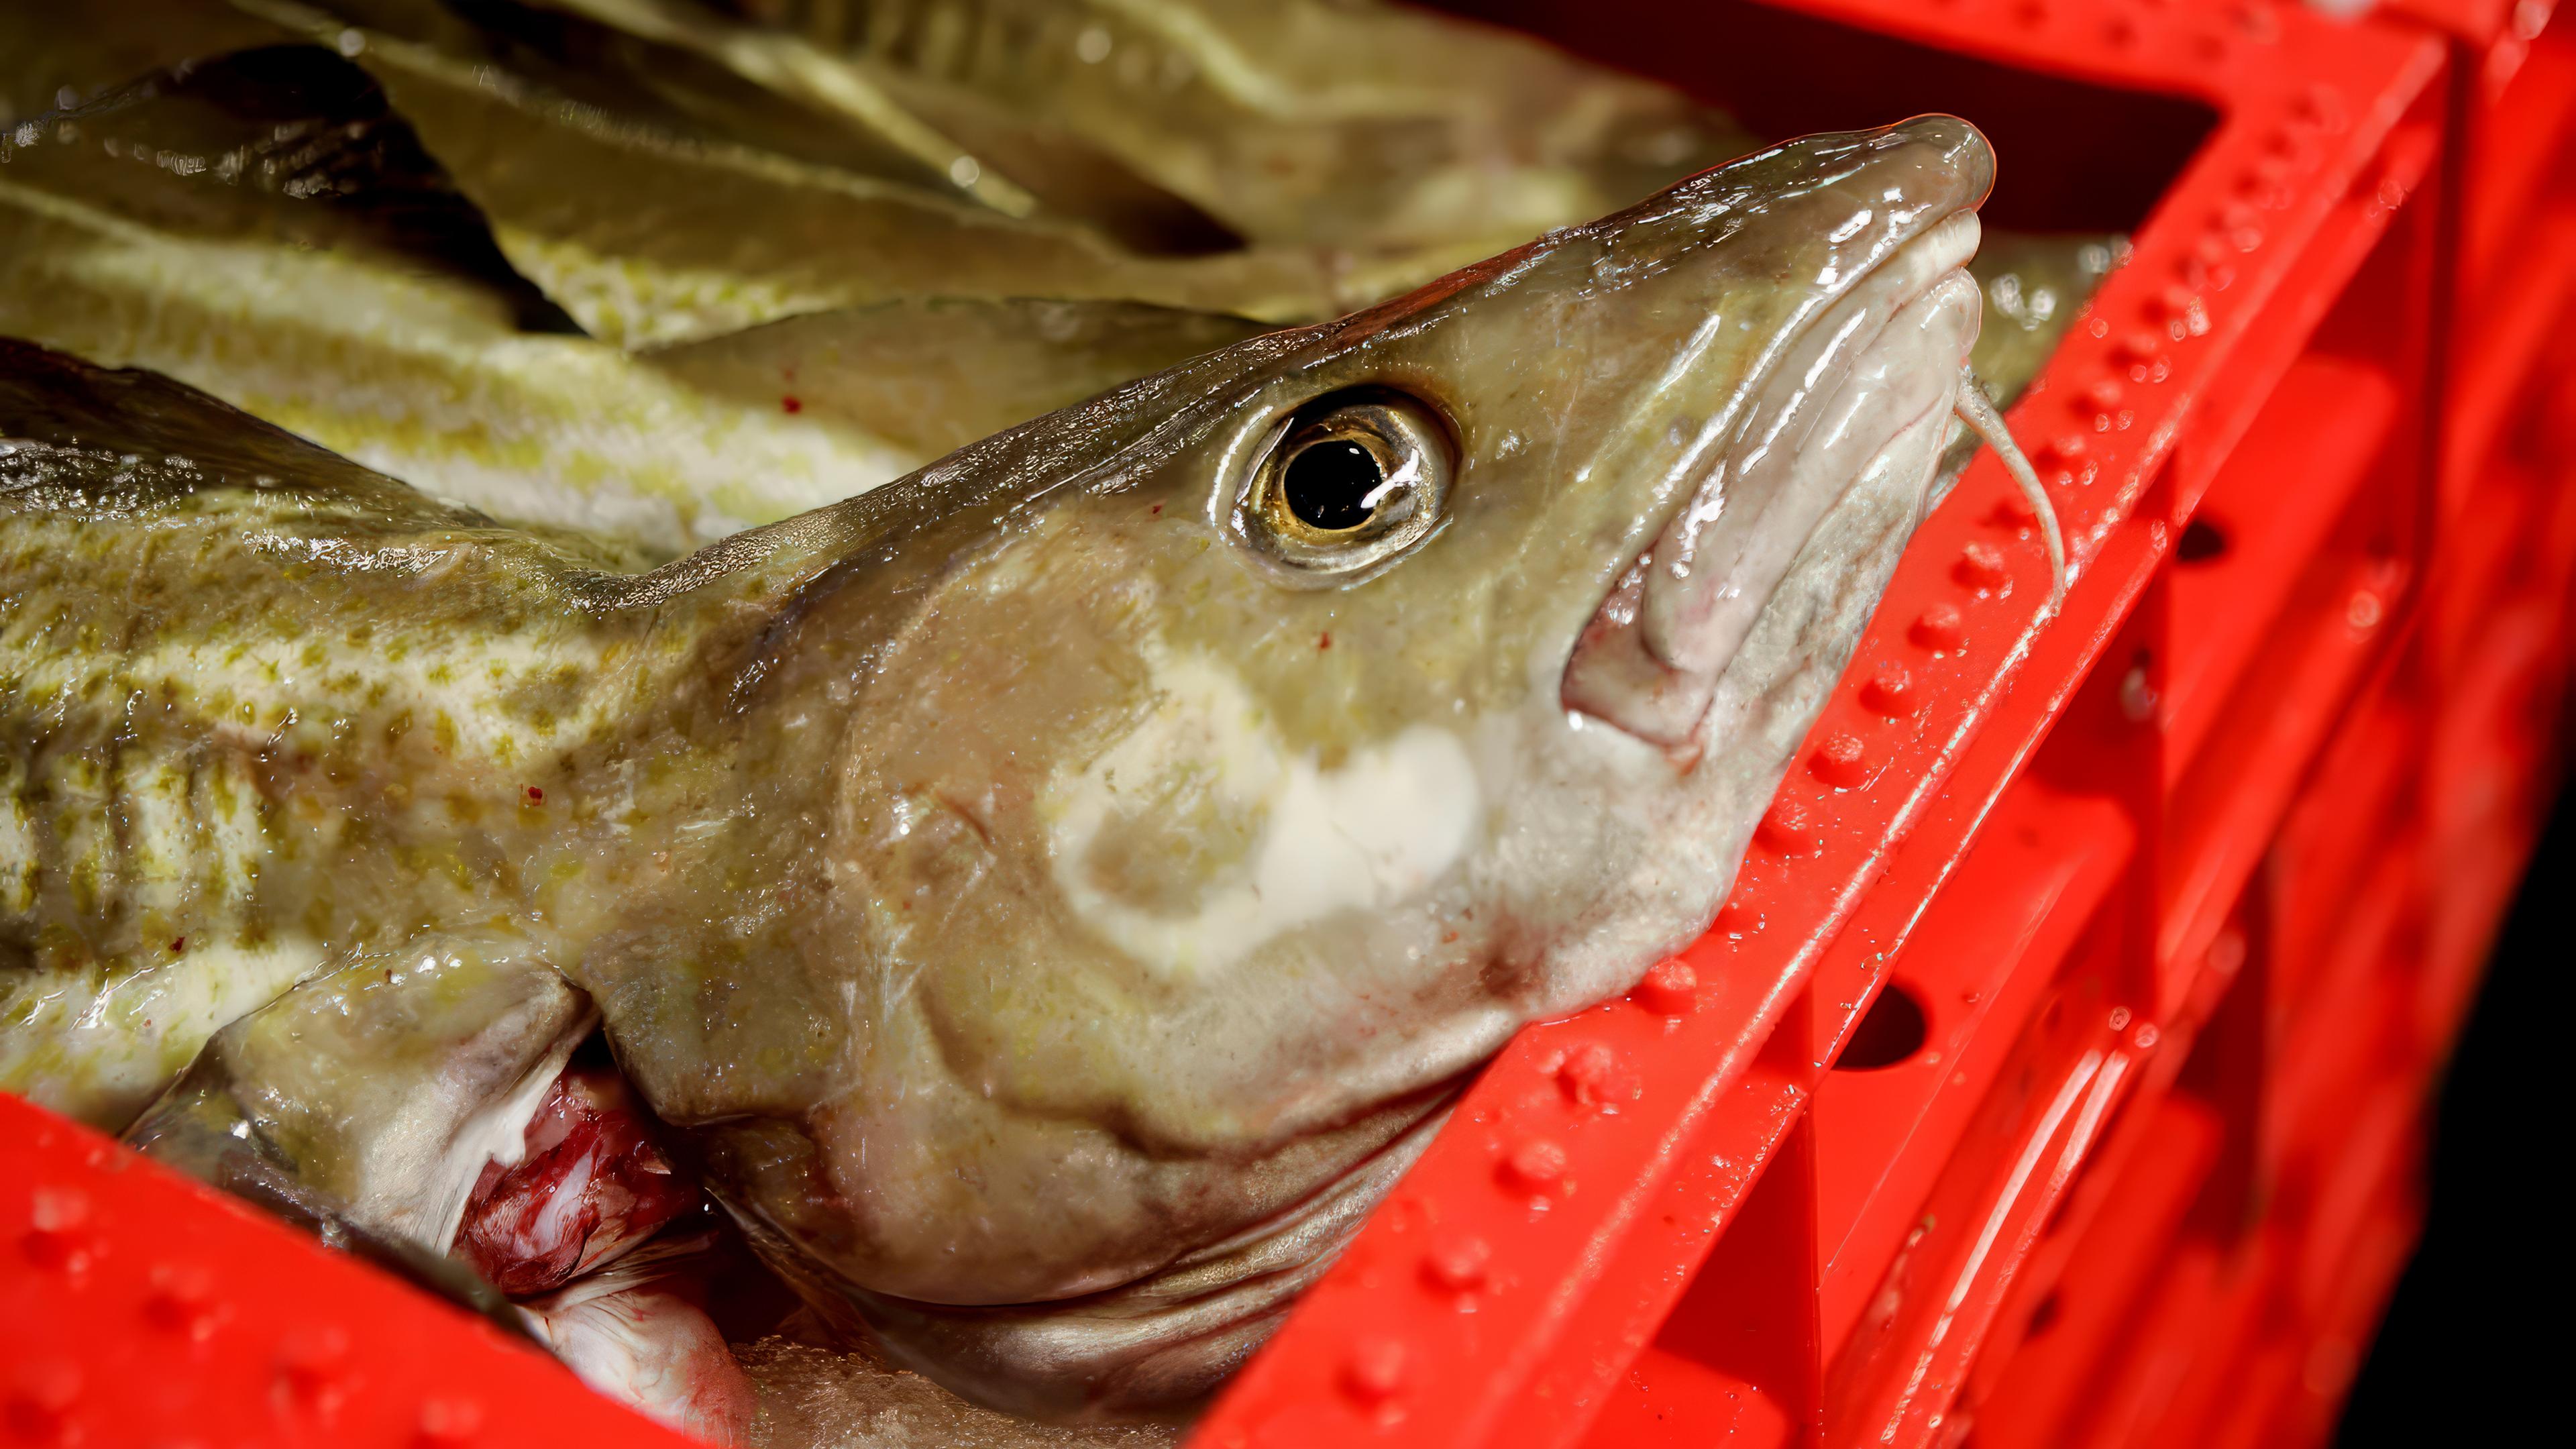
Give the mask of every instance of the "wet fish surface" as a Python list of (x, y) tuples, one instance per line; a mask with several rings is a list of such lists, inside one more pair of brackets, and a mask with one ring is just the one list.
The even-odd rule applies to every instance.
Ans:
[(662, 557), (868, 489), (975, 439), (1260, 329), (1241, 319), (1114, 301), (927, 297), (791, 318), (773, 327), (631, 353), (587, 338), (503, 261), (480, 214), (451, 187), (365, 73), (332, 51), (290, 44), (165, 69), (0, 138), (0, 328), (107, 363), (151, 366), (419, 486), (512, 520), (614, 535)]
[[(437, 500), (169, 381), (15, 344), (0, 363), (0, 861), (0, 1081), (202, 1169), (311, 1185), (369, 1229), (451, 1247), (488, 1161), (508, 1162), (594, 1020), (631, 1088), (759, 1252), (826, 1319), (976, 1401), (1059, 1420), (1164, 1413), (1202, 1397), (1267, 1331), (1437, 1127), (1459, 1081), (1521, 1024), (1605, 998), (1706, 927), (1763, 807), (1932, 497), (1981, 303), (1967, 262), (1992, 164), (1972, 129), (1938, 119), (1779, 146), (1341, 321), (1259, 334), (978, 443), (903, 480), (645, 569), (629, 550)], [(710, 1380), (674, 1416), (723, 1427), (736, 1388)]]
[[(0, 329), (105, 362), (165, 371), (380, 470), (508, 520), (617, 535), (656, 559), (876, 486), (969, 441), (1254, 331), (1241, 317), (1155, 303), (1193, 292), (1182, 272), (1327, 264), (1331, 296), (1235, 292), (1227, 306), (1332, 312), (1624, 202), (1753, 144), (1730, 120), (1667, 91), (1466, 23), (1374, 5), (1263, 7), (1176, 0), (1101, 6), (890, 5), (829, 12), (660, 0), (342, 0), (336, 4), (138, 0), (109, 14), (56, 17), (0, 51), (0, 95), (26, 98), (0, 136)], [(1973, 360), (2007, 405), (2071, 322), (2117, 239), (1996, 236), (1972, 263), (1994, 312)], [(1170, 187), (1169, 204), (1226, 211), (1238, 246), (1190, 256), (1144, 239), (1171, 207), (1128, 185), (1067, 202), (1063, 184), (1098, 171), (1012, 129), (1058, 132)], [(607, 168), (520, 155), (529, 107), (578, 146), (607, 146), (620, 160)], [(709, 165), (748, 188), (700, 220), (661, 215), (653, 198), (701, 194)], [(821, 225), (830, 247), (744, 248), (745, 215), (763, 238)], [(862, 199), (886, 212), (879, 234), (825, 216)], [(530, 229), (512, 186), (529, 190), (563, 225)], [(783, 255), (830, 286), (788, 285), (764, 258)], [(671, 271), (666, 251), (685, 244), (717, 260)], [(928, 270), (890, 252), (930, 238)], [(1022, 250), (977, 262), (985, 243)]]
[(1609, 996), (1700, 930), (1912, 529), (1984, 439), (2036, 490), (1993, 409), (2033, 377), (2121, 245), (2118, 238), (1979, 238), (1985, 143), (1954, 120), (1793, 142), (1679, 183), (1755, 143), (1721, 114), (1495, 31), (1377, 4), (696, 0), (137, 0), (122, 23), (1, 21), (0, 279), (0, 413), (0, 1084), (83, 1117), (537, 1337), (605, 1391), (711, 1439), (747, 1436), (753, 1393), (705, 1305), (748, 1273), (735, 1234), (798, 1291), (808, 1328), (1009, 1413), (1070, 1422), (1169, 1421), (1249, 1354), (1438, 1127), (1461, 1080), (1519, 1025)]

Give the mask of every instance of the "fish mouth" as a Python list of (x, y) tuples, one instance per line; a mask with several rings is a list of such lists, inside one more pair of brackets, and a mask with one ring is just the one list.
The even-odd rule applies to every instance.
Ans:
[(1879, 261), (1777, 348), (1746, 390), (1745, 404), (1689, 442), (1675, 466), (1693, 480), (1632, 565), (1618, 576), (1575, 642), (1561, 680), (1563, 706), (1623, 730), (1689, 763), (1720, 679), (1792, 564), (1827, 515), (1861, 483), (1912, 481), (1927, 493), (1954, 414), (2004, 450), (2011, 444), (1964, 367), (1979, 324), (1980, 290), (1964, 268), (1976, 251), (1981, 229), (1971, 202), (1930, 222)]

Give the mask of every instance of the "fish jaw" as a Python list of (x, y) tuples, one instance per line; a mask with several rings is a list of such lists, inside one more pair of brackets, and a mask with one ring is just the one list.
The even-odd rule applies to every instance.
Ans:
[(1780, 358), (1726, 443), (1635, 565), (1619, 578), (1586, 628), (1566, 667), (1565, 705), (1678, 753), (1693, 754), (1719, 676), (1741, 646), (1795, 556), (1858, 479), (1877, 473), (1912, 478), (1928, 491), (1961, 386), (1961, 367), (1978, 331), (1980, 292), (1964, 269), (1978, 242), (1977, 218), (1956, 212), (1907, 245), (1807, 327), (1797, 346)]

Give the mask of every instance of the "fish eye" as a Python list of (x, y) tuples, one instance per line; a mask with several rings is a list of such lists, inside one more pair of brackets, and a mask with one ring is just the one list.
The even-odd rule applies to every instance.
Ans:
[(1351, 438), (1337, 436), (1318, 439), (1299, 448), (1283, 465), (1282, 494), (1291, 514), (1311, 528), (1324, 532), (1344, 531), (1365, 525), (1390, 485), (1388, 468), (1376, 452)]
[(1391, 390), (1372, 388), (1333, 393), (1299, 408), (1268, 438), (1240, 492), (1230, 521), (1240, 542), (1287, 571), (1282, 582), (1322, 585), (1352, 582), (1370, 575), (1430, 535), (1444, 513), (1455, 453), (1444, 422), (1421, 400)]

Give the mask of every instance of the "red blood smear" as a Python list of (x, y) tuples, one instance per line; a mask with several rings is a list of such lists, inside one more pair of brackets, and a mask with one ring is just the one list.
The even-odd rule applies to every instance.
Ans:
[(599, 1067), (574, 1067), (556, 1081), (525, 1135), (525, 1156), (517, 1166), (487, 1165), (466, 1210), (454, 1253), (501, 1291), (516, 1298), (549, 1292), (639, 1244), (698, 1200), (696, 1185), (679, 1175), (647, 1134), (642, 1114), (616, 1071)]
[(781, 402), (782, 410), (787, 413), (792, 414), (800, 412), (803, 405), (800, 398), (790, 395), (782, 397)]

